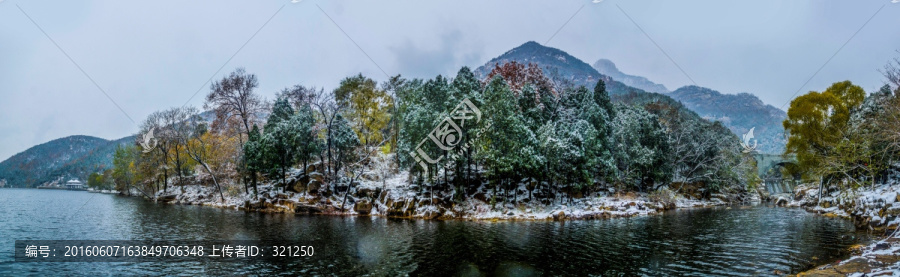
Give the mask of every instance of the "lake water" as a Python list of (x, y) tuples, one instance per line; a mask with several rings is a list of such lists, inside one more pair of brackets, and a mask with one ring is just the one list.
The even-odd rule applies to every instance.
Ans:
[[(205, 207), (158, 204), (134, 198), (84, 192), (28, 189), (0, 189), (0, 275), (34, 274), (39, 275), (208, 275), (255, 274), (371, 276), (463, 276), (498, 275), (502, 276), (561, 275), (745, 275), (754, 276), (790, 273), (846, 257), (846, 249), (865, 235), (855, 232), (850, 221), (815, 216), (799, 209), (775, 208), (766, 206), (679, 210), (657, 216), (604, 220), (556, 222), (498, 222), (430, 221), (359, 217), (299, 216), (284, 214), (264, 214)], [(315, 256), (277, 261), (263, 261), (232, 263), (216, 262), (140, 263), (15, 263), (13, 256), (14, 241), (23, 239), (110, 240), (191, 240), (214, 239), (237, 240), (286, 240), (315, 247)]]

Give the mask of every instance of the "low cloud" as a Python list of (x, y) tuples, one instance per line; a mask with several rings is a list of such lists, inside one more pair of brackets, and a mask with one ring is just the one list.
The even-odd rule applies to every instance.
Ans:
[(395, 57), (397, 72), (407, 77), (422, 78), (431, 78), (439, 74), (452, 76), (457, 70), (463, 66), (477, 67), (481, 61), (482, 53), (480, 47), (472, 47), (473, 43), (466, 43), (465, 38), (460, 30), (452, 30), (441, 34), (436, 48), (428, 48), (415, 44), (410, 40), (405, 41), (399, 46), (389, 48)]

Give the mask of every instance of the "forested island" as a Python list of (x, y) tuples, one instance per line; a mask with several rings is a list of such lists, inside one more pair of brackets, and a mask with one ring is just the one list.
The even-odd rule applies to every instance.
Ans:
[[(603, 206), (604, 202), (593, 203), (585, 196), (627, 196), (634, 201), (622, 201), (627, 213), (611, 206), (582, 216), (589, 217), (646, 213), (675, 207), (678, 193), (692, 196), (692, 200), (715, 198), (719, 203), (743, 201), (758, 184), (752, 157), (742, 154), (738, 138), (719, 123), (707, 121), (665, 96), (651, 93), (628, 93), (614, 104), (602, 79), (591, 89), (547, 77), (537, 65), (512, 62), (498, 65), (481, 81), (465, 66), (452, 78), (438, 76), (431, 80), (405, 79), (398, 75), (381, 84), (361, 75), (347, 77), (331, 92), (299, 85), (282, 90), (271, 105), (255, 93), (256, 77), (239, 69), (212, 85), (204, 107), (212, 112), (204, 113), (193, 107), (179, 107), (153, 113), (144, 121), (138, 143), (116, 150), (110, 172), (92, 175), (88, 184), (115, 184), (117, 190), (137, 193), (148, 198), (168, 200), (186, 195), (184, 186), (198, 186), (213, 193), (200, 202), (219, 202), (250, 209), (279, 209), (319, 213), (372, 213), (389, 215), (456, 218), (487, 208), (505, 215), (519, 207), (567, 205)], [(441, 123), (458, 116), (450, 112), (464, 102), (478, 112), (451, 130)], [(451, 153), (435, 142), (462, 146)], [(426, 165), (422, 159), (445, 162)]]

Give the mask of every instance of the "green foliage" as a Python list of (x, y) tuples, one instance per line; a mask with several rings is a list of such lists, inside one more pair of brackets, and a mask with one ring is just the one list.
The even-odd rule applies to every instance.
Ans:
[(254, 125), (249, 133), (247, 142), (243, 145), (242, 162), (250, 177), (255, 190), (257, 186), (257, 174), (261, 172), (265, 171), (265, 145), (263, 145), (261, 134), (258, 126)]
[(548, 123), (539, 133), (544, 146), (543, 152), (554, 173), (554, 178), (567, 185), (571, 185), (579, 189), (592, 184), (597, 173), (603, 174), (608, 173), (607, 165), (611, 164), (611, 155), (603, 142), (609, 138), (602, 135), (602, 131), (598, 131), (597, 127), (606, 128), (606, 115), (594, 101), (593, 93), (589, 91), (584, 87), (579, 88), (566, 90), (562, 92), (553, 121)]
[(741, 157), (738, 137), (733, 134), (720, 122), (711, 122), (701, 119), (694, 114), (668, 103), (662, 102), (656, 102), (645, 105), (647, 110), (657, 116), (667, 131), (668, 142), (671, 148), (670, 160), (673, 171), (673, 182), (684, 184), (702, 183), (707, 188), (715, 191), (726, 185), (735, 185), (741, 183), (739, 171), (734, 170), (741, 162)]
[(348, 108), (344, 116), (349, 119), (362, 142), (368, 145), (376, 144), (383, 140), (384, 131), (387, 131), (394, 103), (392, 98), (388, 96), (384, 90), (377, 88), (377, 82), (360, 74), (342, 80), (339, 87), (334, 91), (335, 99), (338, 105)]
[(337, 170), (338, 168), (339, 171), (343, 164), (351, 160), (355, 157), (354, 153), (354, 149), (360, 145), (360, 139), (351, 127), (349, 121), (338, 114), (333, 124), (334, 124), (332, 132), (332, 145), (333, 145), (337, 155), (337, 159), (335, 161)]
[(302, 161), (304, 165), (317, 153), (321, 143), (318, 138), (315, 128), (315, 121), (312, 111), (309, 107), (301, 107), (300, 113), (295, 113), (287, 99), (282, 97), (275, 102), (272, 113), (266, 122), (261, 140), (263, 161), (267, 172), (271, 179), (281, 179), (284, 190), (287, 186), (287, 172), (289, 168)]
[(479, 155), (490, 169), (489, 176), (500, 179), (508, 178), (520, 169), (528, 166), (529, 161), (524, 160), (524, 156), (531, 154), (523, 142), (528, 139), (530, 135), (517, 111), (515, 96), (500, 76), (492, 79), (485, 89), (484, 94), (485, 105), (482, 109), (484, 116), (484, 124), (490, 126), (479, 140)]
[(294, 114), (294, 110), (291, 105), (287, 99), (282, 97), (276, 100), (273, 106), (272, 111), (266, 122), (264, 130), (270, 130), (274, 128), (279, 124), (290, 119)]
[[(737, 137), (721, 124), (706, 121), (666, 96), (657, 94), (633, 93), (621, 97), (628, 105), (614, 105), (603, 81), (595, 83), (593, 91), (581, 86), (559, 89), (533, 84), (526, 80), (543, 80), (531, 67), (497, 66), (480, 93), (466, 68), (460, 70), (455, 79), (449, 82), (441, 76), (426, 81), (412, 80), (397, 90), (398, 147), (400, 164), (414, 174), (422, 174), (410, 155), (424, 138), (421, 148), (429, 157), (445, 157), (446, 153), (425, 138), (461, 99), (469, 99), (478, 106), (484, 116), (477, 130), (481, 132), (472, 151), (473, 162), (482, 167), (484, 176), (494, 184), (516, 184), (523, 178), (531, 178), (577, 190), (590, 189), (605, 182), (621, 184), (623, 189), (650, 190), (670, 182), (680, 174), (688, 176), (680, 179), (701, 183), (712, 190), (741, 183), (742, 171), (730, 168), (742, 164)], [(469, 173), (466, 169), (470, 161), (457, 159), (451, 171), (457, 178)], [(692, 152), (681, 151), (693, 159), (674, 159), (675, 144), (684, 150), (696, 145)], [(464, 128), (463, 132), (467, 138), (477, 129)], [(503, 81), (506, 76), (516, 78), (513, 82)], [(429, 167), (429, 174), (438, 173), (434, 167)], [(514, 84), (519, 90), (513, 90), (509, 83)], [(515, 70), (532, 70), (523, 73)], [(682, 140), (674, 139), (676, 133)]]
[(595, 103), (606, 112), (608, 118), (615, 118), (615, 110), (610, 97), (606, 89), (606, 85), (602, 78), (600, 79), (595, 86), (593, 95)]
[(668, 188), (664, 188), (662, 189), (656, 190), (648, 194), (648, 199), (653, 202), (664, 203), (664, 204), (675, 203), (676, 198), (676, 194)]
[(848, 142), (849, 126), (851, 111), (859, 106), (865, 98), (865, 93), (862, 88), (854, 85), (849, 81), (835, 83), (823, 92), (812, 92), (798, 97), (792, 101), (787, 113), (788, 117), (783, 123), (785, 129), (789, 134), (786, 150), (787, 154), (796, 154), (801, 170), (813, 171), (817, 176), (831, 177), (834, 164), (842, 162), (830, 159), (845, 152), (835, 152), (835, 148), (841, 148), (846, 151), (857, 147), (857, 143)]
[(615, 145), (615, 152), (618, 172), (616, 180), (622, 183), (624, 188), (632, 187), (641, 190), (651, 188), (655, 184), (665, 184), (672, 178), (672, 167), (668, 160), (670, 147), (665, 131), (656, 116), (638, 107), (623, 105), (618, 105), (616, 121), (614, 121), (613, 134)]
[(112, 176), (112, 170), (108, 170), (104, 172), (95, 172), (88, 175), (87, 180), (87, 186), (94, 189), (99, 190), (109, 190), (114, 188), (114, 184)]
[(124, 146), (116, 147), (113, 157), (113, 166), (112, 177), (115, 183), (115, 189), (121, 191), (126, 191), (134, 185), (136, 181), (141, 180), (141, 176), (139, 175), (138, 166), (140, 151), (137, 146), (131, 145)]
[(35, 187), (45, 183), (54, 181), (60, 178), (66, 179), (75, 178), (85, 180), (91, 172), (101, 172), (112, 167), (112, 156), (117, 146), (134, 143), (134, 135), (113, 141), (108, 141), (100, 138), (85, 136), (72, 136), (64, 138), (58, 139), (32, 147), (23, 152), (19, 153), (0, 163), (0, 179), (6, 179), (8, 187)]
[(298, 145), (298, 158), (303, 164), (305, 169), (310, 160), (317, 156), (323, 148), (323, 144), (318, 137), (318, 131), (316, 125), (316, 119), (313, 110), (307, 104), (299, 107), (293, 121), (297, 124), (296, 128), (298, 131), (297, 135)]
[[(378, 145), (382, 151), (397, 151), (397, 163), (415, 176), (443, 174), (444, 178), (428, 180), (429, 185), (454, 185), (460, 193), (486, 182), (508, 191), (525, 179), (544, 190), (555, 189), (590, 191), (615, 182), (624, 189), (653, 190), (674, 180), (701, 183), (712, 190), (740, 182), (745, 168), (734, 169), (742, 163), (735, 137), (721, 124), (707, 122), (666, 96), (641, 92), (609, 94), (611, 80), (602, 78), (591, 87), (554, 85), (535, 64), (496, 65), (492, 78), (482, 83), (468, 67), (461, 68), (453, 79), (440, 76), (427, 80), (408, 80), (395, 76), (380, 86), (374, 81), (361, 75), (346, 77), (332, 95), (298, 86), (280, 93), (262, 129), (251, 121), (238, 122), (246, 128), (205, 128), (207, 123), (185, 122), (185, 110), (173, 109), (157, 113), (146, 121), (141, 131), (158, 130), (160, 144), (157, 150), (142, 154), (136, 146), (120, 147), (113, 156), (114, 171), (89, 176), (90, 185), (100, 185), (107, 177), (124, 189), (136, 184), (145, 189), (166, 180), (170, 169), (182, 177), (200, 164), (212, 175), (226, 177), (243, 176), (243, 181), (256, 183), (259, 173), (288, 187), (288, 172), (299, 164), (304, 167), (319, 158), (331, 174), (325, 179), (330, 182), (350, 165), (364, 167), (367, 163), (364, 157)], [(453, 136), (454, 145), (471, 145), (462, 151), (451, 153), (438, 147), (428, 135), (466, 98), (480, 110), (481, 120), (464, 126)], [(453, 163), (425, 167), (430, 171), (424, 173), (411, 154), (419, 148), (430, 157)], [(223, 93), (252, 89), (256, 82), (250, 79), (232, 89), (220, 88)], [(236, 110), (217, 110), (215, 123), (225, 123)], [(236, 93), (226, 93), (212, 104), (220, 103)], [(224, 173), (216, 169), (236, 168), (238, 172)], [(248, 129), (246, 143), (241, 135), (244, 129)], [(614, 106), (614, 100), (626, 103)]]

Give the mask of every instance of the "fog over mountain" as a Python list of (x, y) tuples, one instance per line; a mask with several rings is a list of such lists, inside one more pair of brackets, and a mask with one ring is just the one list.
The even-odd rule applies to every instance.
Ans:
[(645, 77), (630, 75), (626, 74), (620, 71), (613, 62), (607, 59), (600, 59), (594, 63), (593, 68), (602, 74), (608, 76), (629, 86), (642, 89), (649, 92), (666, 93), (670, 91), (663, 85), (651, 82)]

